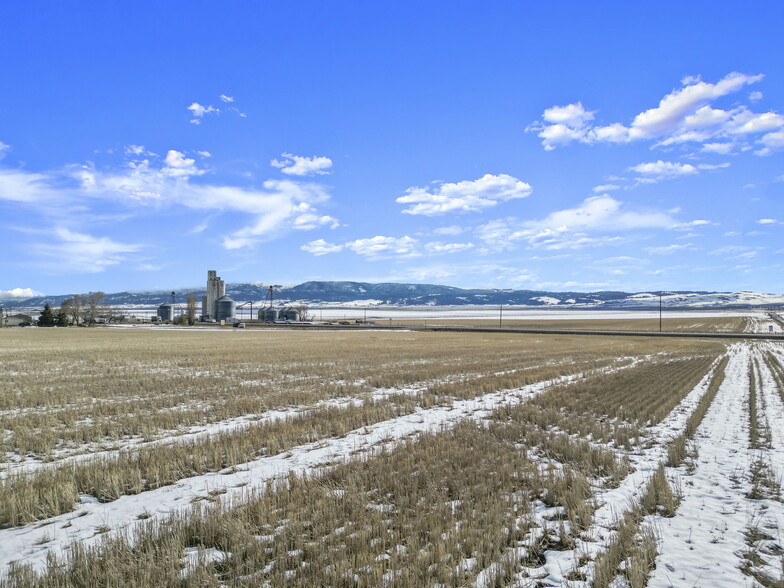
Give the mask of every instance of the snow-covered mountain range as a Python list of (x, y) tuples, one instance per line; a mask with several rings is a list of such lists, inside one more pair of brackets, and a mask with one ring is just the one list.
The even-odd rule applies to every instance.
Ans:
[[(658, 308), (660, 293), (656, 291), (631, 293), (618, 291), (576, 292), (561, 292), (526, 290), (486, 289), (467, 289), (430, 284), (380, 283), (337, 281), (313, 281), (293, 286), (274, 286), (275, 304), (293, 303), (314, 306), (345, 306), (352, 307), (391, 306), (459, 306), (496, 305), (606, 309), (645, 309)], [(727, 308), (772, 307), (784, 305), (784, 295), (743, 291), (738, 292), (678, 291), (661, 293), (662, 305), (668, 308)], [(171, 291), (123, 292), (107, 294), (103, 303), (121, 306), (149, 306), (168, 301)], [(267, 298), (269, 285), (245, 283), (227, 284), (227, 294), (239, 303), (252, 301), (256, 304), (263, 303)], [(0, 301), (0, 306), (7, 308), (39, 308), (47, 303), (56, 306), (74, 294), (67, 294)], [(184, 302), (187, 294), (193, 291), (199, 298), (206, 292), (202, 289), (187, 289), (176, 292), (177, 302)]]

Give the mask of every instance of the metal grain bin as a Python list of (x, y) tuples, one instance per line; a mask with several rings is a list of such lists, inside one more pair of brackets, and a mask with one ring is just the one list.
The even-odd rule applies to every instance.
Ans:
[(279, 317), (279, 313), (277, 309), (271, 308), (260, 309), (258, 314), (259, 320), (267, 322), (273, 322), (277, 321)]
[(162, 304), (158, 307), (157, 314), (159, 318), (160, 316), (161, 321), (172, 321), (174, 317), (174, 309), (172, 304)]
[(291, 307), (287, 307), (280, 312), (280, 316), (281, 320), (292, 321), (299, 321), (300, 317), (298, 311)]
[(216, 301), (216, 319), (219, 323), (222, 319), (228, 321), (234, 319), (236, 314), (236, 303), (229, 296), (223, 296)]

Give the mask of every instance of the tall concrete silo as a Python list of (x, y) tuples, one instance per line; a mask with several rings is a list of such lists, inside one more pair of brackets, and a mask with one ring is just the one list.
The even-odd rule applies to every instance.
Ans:
[(202, 299), (202, 316), (208, 320), (223, 320), (218, 318), (217, 307), (217, 301), (225, 296), (225, 283), (217, 274), (216, 270), (209, 270), (208, 275), (206, 291), (206, 295)]

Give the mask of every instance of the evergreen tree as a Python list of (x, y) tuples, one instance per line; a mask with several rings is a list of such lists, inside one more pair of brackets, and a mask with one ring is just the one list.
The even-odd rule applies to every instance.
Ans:
[(41, 312), (40, 316), (37, 323), (39, 327), (51, 327), (55, 325), (55, 316), (49, 304), (46, 304), (44, 308)]
[(65, 327), (69, 326), (70, 321), (67, 312), (61, 309), (57, 314), (55, 318), (55, 326), (61, 327)]

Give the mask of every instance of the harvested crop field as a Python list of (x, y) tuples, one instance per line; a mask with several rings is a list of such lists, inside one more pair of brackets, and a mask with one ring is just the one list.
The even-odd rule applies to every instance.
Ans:
[(95, 328), (4, 330), (0, 339), (0, 446), (0, 584), (11, 586), (199, 585), (278, 586), (778, 586), (782, 581), (784, 507), (780, 491), (784, 454), (784, 345), (769, 342), (731, 343), (702, 339), (388, 331), (217, 331)]

